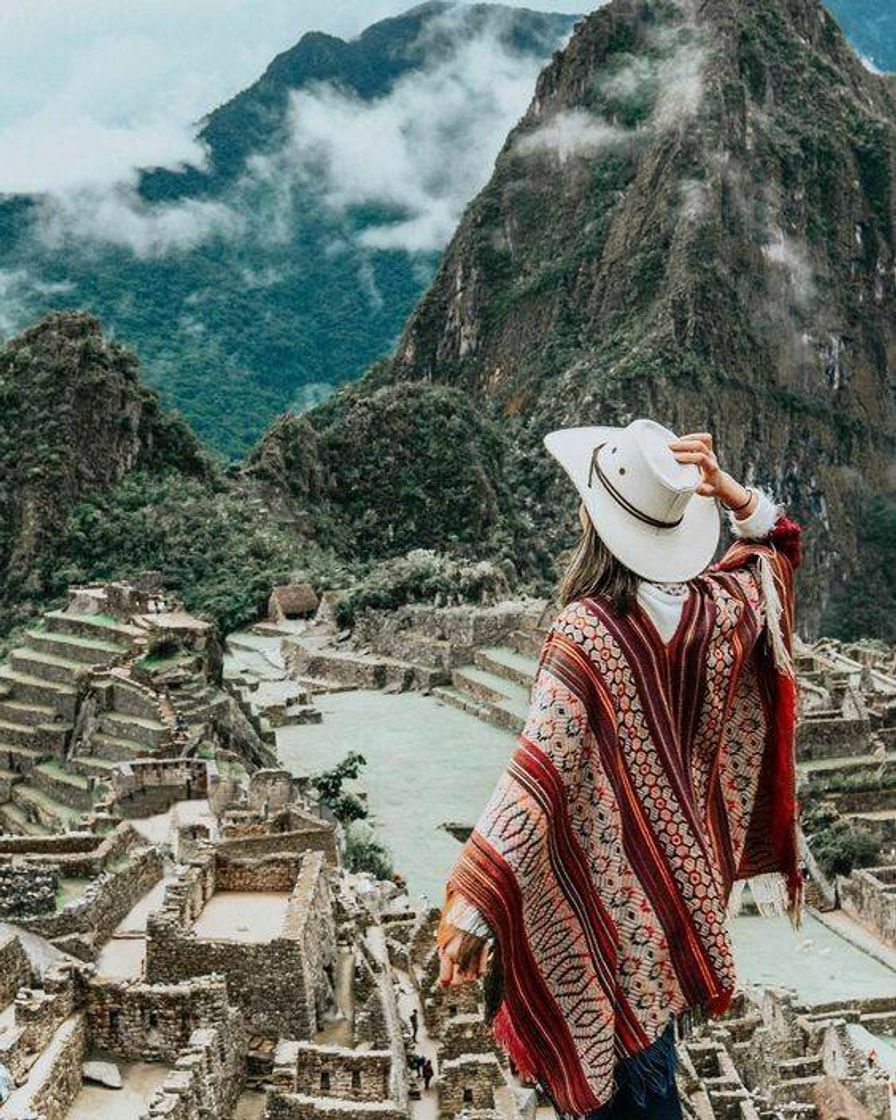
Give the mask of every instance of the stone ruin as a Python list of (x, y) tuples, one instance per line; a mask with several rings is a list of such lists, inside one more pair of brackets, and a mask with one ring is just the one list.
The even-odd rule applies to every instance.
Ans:
[[(415, 606), (362, 614), (350, 635), (330, 623), (325, 594), (315, 619), (291, 608), (228, 640), (223, 659), (212, 634), (150, 584), (78, 590), (64, 612), (49, 612), (0, 672), (0, 1092), (3, 1117), (72, 1120), (102, 1115), (117, 1077), (135, 1097), (138, 1120), (396, 1120), (434, 1111), (444, 1120), (533, 1120), (545, 1101), (515, 1078), (484, 1025), (479, 985), (441, 990), (433, 935), (439, 912), (412, 905), (399, 884), (345, 869), (343, 829), (302, 780), (277, 766), (276, 729), (321, 718), (314, 698), (342, 688), (417, 689), (508, 732), (519, 729), (548, 613), (545, 603), (526, 600), (476, 608)], [(680, 1082), (686, 1114), (699, 1120), (881, 1118), (889, 1114), (890, 1080), (870, 1055), (896, 1030), (896, 997), (803, 1005), (788, 991), (745, 992), (725, 1019), (698, 1026), (680, 1040)], [(896, 927), (896, 863), (890, 764), (896, 733), (896, 674), (888, 651), (826, 642), (801, 649), (797, 657), (804, 711), (798, 746), (801, 793), (829, 815), (867, 830), (877, 843), (875, 860), (846, 874), (827, 874), (814, 856), (812, 833), (803, 844), (814, 912), (885, 957)], [(430, 1058), (437, 1078), (427, 1093), (418, 1066), (419, 1057)], [(461, 838), (473, 822), (451, 825)]]
[(248, 772), (275, 759), (221, 684), (221, 653), (210, 624), (192, 617), (174, 600), (151, 586), (111, 583), (104, 586), (72, 589), (66, 609), (48, 612), (24, 635), (23, 642), (0, 668), (0, 832), (38, 836), (80, 829), (100, 830), (125, 817), (161, 811), (185, 796), (205, 796), (210, 773), (204, 762), (217, 759), (220, 768)]
[(741, 996), (725, 1018), (699, 1027), (679, 1045), (679, 1082), (685, 1099), (700, 1120), (757, 1120), (833, 1116), (824, 1106), (832, 1080), (839, 1085), (838, 1099), (851, 1102), (856, 1116), (889, 1117), (891, 1090), (889, 1075), (868, 1059), (875, 1034), (891, 1023), (896, 1012), (896, 997), (806, 1007), (798, 1004), (791, 993), (768, 988), (761, 994)]

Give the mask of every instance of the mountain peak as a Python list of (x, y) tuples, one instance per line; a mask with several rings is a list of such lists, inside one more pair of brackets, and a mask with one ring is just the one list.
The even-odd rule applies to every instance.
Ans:
[(520, 438), (536, 448), (541, 433), (561, 424), (623, 422), (637, 414), (651, 414), (682, 430), (714, 430), (731, 466), (817, 519), (807, 573), (821, 603), (839, 562), (859, 562), (862, 502), (887, 485), (893, 410), (886, 364), (896, 350), (896, 106), (890, 84), (863, 66), (831, 17), (816, 0), (711, 0), (700, 5), (657, 0), (614, 0), (580, 22), (568, 46), (543, 70), (529, 111), (507, 140), (490, 182), (469, 208), (433, 285), (410, 321), (391, 367), (392, 378), (435, 380), (473, 391), (522, 423)]
[[(400, 14), (376, 22), (351, 41), (317, 32), (306, 33), (294, 46), (276, 56), (259, 80), (208, 116), (200, 135), (210, 150), (213, 166), (219, 175), (231, 177), (243, 169), (247, 157), (263, 148), (272, 149), (281, 144), (292, 92), (326, 81), (367, 100), (386, 95), (403, 76), (443, 56), (444, 51), (456, 48), (489, 21), (494, 21), (499, 40), (510, 47), (547, 56), (578, 17), (513, 8), (495, 4), (462, 4), (431, 0)], [(444, 22), (454, 12), (457, 17)]]

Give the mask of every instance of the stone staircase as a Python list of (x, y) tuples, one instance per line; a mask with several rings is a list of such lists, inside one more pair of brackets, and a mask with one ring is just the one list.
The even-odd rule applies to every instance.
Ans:
[(862, 754), (847, 756), (838, 756), (798, 762), (797, 769), (801, 778), (810, 782), (820, 780), (858, 776), (872, 777), (881, 776), (889, 772), (896, 761), (896, 749), (874, 754)]
[(197, 676), (180, 685), (170, 693), (170, 702), (172, 711), (183, 718), (190, 733), (201, 732), (203, 727), (211, 722), (226, 709), (227, 701), (221, 690)]
[(112, 763), (127, 762), (158, 755), (170, 741), (171, 729), (161, 718), (159, 697), (151, 690), (132, 681), (118, 677), (112, 677), (95, 686), (98, 708), (96, 727), (79, 747), (74, 757), (83, 759), (87, 757)]
[[(486, 647), (475, 651), (472, 663), (453, 670), (451, 685), (435, 687), (431, 692), (437, 699), (468, 712), (494, 726), (515, 734), (521, 731), (528, 715), (530, 690), (537, 666), (537, 658), (511, 645)], [(531, 648), (527, 633), (527, 640), (523, 648)]]
[(23, 644), (12, 651), (0, 670), (0, 776), (9, 775), (10, 800), (0, 807), (0, 821), (5, 829), (37, 834), (65, 829), (91, 807), (92, 799), (82, 774), (69, 779), (62, 764), (67, 754), (80, 691), (92, 671), (113, 665), (129, 656), (142, 632), (103, 615), (85, 615), (56, 611), (45, 614), (40, 623), (25, 632)]

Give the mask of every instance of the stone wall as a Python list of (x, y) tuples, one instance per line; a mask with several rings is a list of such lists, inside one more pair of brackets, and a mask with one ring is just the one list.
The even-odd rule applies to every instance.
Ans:
[(250, 776), (248, 794), (248, 803), (251, 810), (273, 813), (291, 804), (296, 798), (295, 782), (291, 772), (283, 769), (265, 768), (257, 771)]
[(201, 1118), (222, 1118), (230, 1115), (241, 1089), (245, 1068), (246, 1036), (241, 1017), (231, 1008), (216, 1025), (193, 1031), (185, 1048), (178, 1056), (173, 1069), (151, 1099), (148, 1109), (141, 1114), (140, 1120), (197, 1120)]
[(21, 920), (21, 924), (29, 930), (51, 939), (78, 933), (89, 935), (92, 944), (98, 946), (109, 937), (122, 919), (163, 875), (163, 863), (161, 853), (155, 848), (145, 848), (131, 854), (124, 866), (106, 872), (89, 884), (82, 897), (56, 913)]
[(0, 857), (35, 854), (56, 855), (93, 852), (103, 840), (92, 832), (82, 831), (43, 836), (13, 835), (0, 836)]
[(284, 926), (284, 936), (295, 939), (301, 947), (303, 990), (311, 1015), (314, 1030), (330, 1004), (332, 993), (331, 986), (336, 957), (336, 935), (331, 894), (322, 853), (312, 852), (303, 857), (301, 872), (294, 891)]
[(83, 996), (83, 981), (79, 970), (63, 959), (50, 966), (44, 974), (41, 988), (21, 988), (16, 997), (14, 1008), (15, 1026), (22, 1034), (19, 1045), (33, 1054), (43, 1049), (61, 1024), (80, 1006)]
[(853, 1037), (854, 1025), (868, 1019), (868, 1029), (881, 1030), (878, 1012), (896, 1012), (896, 1001), (892, 996), (841, 1004), (805, 1006), (788, 990), (765, 989), (759, 1003), (744, 994), (737, 998), (725, 1019), (695, 1027), (695, 1033), (679, 1048), (680, 1064), (679, 1078), (690, 1114), (720, 1120), (743, 1120), (780, 1114), (813, 1117), (816, 1088), (826, 1075), (842, 1080), (875, 1118), (889, 1116), (889, 1089), (887, 1076), (878, 1068), (869, 1067), (864, 1045)]
[(815, 719), (809, 718), (801, 721), (797, 729), (797, 756), (802, 761), (836, 757), (842, 757), (867, 753), (870, 733), (870, 720), (844, 718), (838, 717)]
[(494, 1052), (496, 1047), (490, 1032), (486, 1026), (482, 1015), (475, 1013), (457, 1015), (448, 1019), (444, 1024), (441, 1037), (441, 1048), (440, 1053), (442, 1060), (457, 1058), (464, 1054)]
[(223, 978), (203, 978), (170, 985), (153, 985), (128, 981), (111, 981), (94, 978), (89, 985), (87, 1001), (87, 1018), (93, 1045), (124, 1060), (163, 1061), (172, 1062), (188, 1043), (194, 1030), (213, 1026), (225, 1020), (228, 1012), (226, 985)]
[(481, 995), (481, 983), (471, 983), (443, 988), (436, 983), (438, 975), (438, 955), (434, 947), (428, 956), (421, 986), (424, 993), (423, 1002), (424, 1018), (428, 1032), (440, 1038), (448, 1021), (457, 1015), (478, 1014)]
[(215, 881), (215, 891), (241, 891), (288, 892), (293, 890), (299, 878), (303, 862), (303, 856), (299, 854), (275, 853), (257, 860), (245, 859), (233, 859), (219, 855), (216, 862)]
[(275, 1054), (272, 1084), (280, 1091), (319, 1097), (334, 1097), (349, 1101), (385, 1101), (389, 1096), (392, 1055), (390, 1050), (358, 1049), (290, 1040), (280, 1043)]
[(841, 905), (844, 911), (875, 932), (888, 944), (896, 944), (896, 866), (854, 870), (849, 878), (839, 878), (838, 883)]
[(36, 865), (26, 866), (0, 865), (0, 919), (13, 919), (28, 916), (55, 912), (58, 877), (51, 868)]
[[(169, 886), (163, 907), (149, 918), (145, 974), (151, 983), (173, 983), (214, 972), (226, 977), (229, 1000), (244, 1013), (251, 1028), (259, 1034), (306, 1039), (317, 1030), (319, 1018), (330, 999), (330, 981), (335, 959), (335, 928), (322, 854), (314, 852), (300, 857), (276, 856), (257, 861), (216, 860), (213, 853), (193, 862), (178, 882)], [(248, 891), (292, 891), (280, 935), (265, 943), (196, 938), (192, 926), (214, 889)]]
[[(73, 1017), (83, 1003), (83, 979), (79, 970), (63, 960), (50, 966), (44, 974), (43, 988), (20, 987), (15, 998), (12, 1021), (0, 1033), (0, 1064), (8, 1070), (16, 1082), (22, 1084), (35, 1064), (37, 1058), (55, 1036), (57, 1045), (65, 1040), (65, 1031), (61, 1038), (58, 1033), (68, 1024), (72, 1025)], [(52, 1074), (53, 1062), (49, 1061), (38, 1071), (39, 1075), (21, 1095), (30, 1098), (42, 1086), (44, 1077)]]
[(19, 1115), (38, 1117), (42, 1120), (63, 1120), (82, 1085), (82, 1064), (87, 1053), (88, 1041), (86, 1022), (83, 1014), (77, 1014), (60, 1027), (60, 1037), (52, 1062), (47, 1066), (36, 1067), (28, 1084), (27, 1105)]
[(69, 833), (38, 837), (22, 836), (0, 837), (0, 866), (12, 863), (36, 863), (53, 867), (59, 875), (71, 878), (93, 878), (101, 874), (107, 864), (118, 861), (132, 849), (145, 845), (145, 841), (129, 823), (121, 823), (109, 835), (102, 837), (93, 833)]
[(302, 853), (306, 851), (322, 851), (330, 865), (339, 866), (339, 848), (336, 827), (330, 822), (303, 811), (293, 804), (267, 816), (260, 811), (235, 810), (227, 813), (221, 823), (221, 837), (216, 844), (217, 851), (232, 858), (258, 858), (268, 854), (284, 852)]
[(408, 605), (393, 611), (366, 610), (355, 621), (354, 639), (358, 645), (366, 646), (381, 654), (448, 672), (452, 668), (469, 660), (477, 647), (500, 644), (534, 612), (536, 617), (543, 608), (543, 603), (507, 602), (490, 607), (466, 605), (442, 608), (425, 605)]
[(390, 1102), (360, 1102), (333, 1100), (299, 1094), (284, 1093), (274, 1090), (267, 1094), (263, 1120), (407, 1120), (407, 1113)]
[(442, 1117), (452, 1117), (464, 1108), (491, 1109), (495, 1107), (494, 1091), (506, 1082), (496, 1055), (475, 1053), (444, 1060), (440, 1064), (439, 1099), (439, 1112)]
[(213, 763), (196, 758), (162, 758), (141, 760), (120, 764), (113, 773), (113, 789), (117, 809), (122, 816), (136, 818), (166, 811), (176, 801), (206, 797), (218, 771)]
[(21, 943), (15, 935), (0, 936), (0, 1009), (4, 1008), (15, 996), (19, 988), (30, 985), (31, 979), (31, 967)]
[(258, 859), (266, 855), (286, 852), (301, 853), (308, 851), (321, 851), (332, 866), (338, 866), (339, 852), (335, 829), (329, 823), (321, 821), (321, 828), (309, 828), (291, 831), (261, 833), (257, 835), (234, 838), (227, 838), (217, 841), (216, 848), (221, 854), (234, 858)]

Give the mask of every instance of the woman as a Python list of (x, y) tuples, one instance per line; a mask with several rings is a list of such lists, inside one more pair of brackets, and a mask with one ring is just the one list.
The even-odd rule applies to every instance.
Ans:
[[(554, 432), (544, 441), (579, 490), (583, 536), (560, 589), (563, 608), (544, 642), (527, 722), (518, 746), (451, 874), (437, 937), (443, 986), (485, 976), (486, 1018), (520, 1076), (538, 1082), (561, 1115), (654, 1120), (681, 1117), (674, 1077), (674, 1021), (687, 1010), (722, 1014), (733, 996), (736, 978), (726, 919), (731, 899), (748, 879), (762, 910), (780, 908), (797, 921), (800, 903), (794, 761), (795, 686), (790, 651), (793, 622), (793, 571), (799, 561), (799, 527), (781, 517), (769, 497), (722, 472), (706, 432), (680, 438), (652, 421), (638, 420), (624, 429), (582, 428)], [(720, 529), (717, 502), (726, 508), (737, 541), (713, 568)]]

